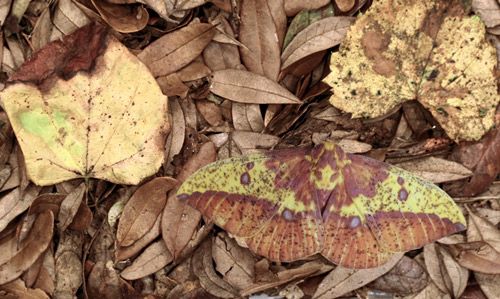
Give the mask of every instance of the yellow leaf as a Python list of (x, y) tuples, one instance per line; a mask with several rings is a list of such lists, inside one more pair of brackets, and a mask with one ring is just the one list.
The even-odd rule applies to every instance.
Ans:
[(378, 117), (387, 113), (405, 101), (417, 100), (429, 110), (450, 137), (455, 140), (479, 140), (494, 124), (495, 109), (500, 99), (498, 95), (495, 73), (497, 62), (495, 48), (486, 41), (484, 24), (478, 16), (468, 16), (460, 1), (429, 0), (423, 1), (395, 1), (383, 0), (374, 2), (365, 15), (359, 17), (348, 33), (339, 51), (333, 54), (331, 60), (331, 72), (325, 80), (332, 88), (333, 94), (330, 101), (334, 106), (350, 113), (355, 117)]
[(107, 33), (106, 29), (95, 23), (78, 30), (61, 41), (55, 41), (37, 53), (11, 77), (7, 86), (0, 96), (24, 155), (29, 178), (38, 185), (49, 185), (75, 178), (98, 178), (121, 184), (137, 184), (144, 178), (155, 173), (161, 165), (163, 158), (164, 135), (168, 128), (167, 115), (167, 100), (147, 68), (119, 42)]

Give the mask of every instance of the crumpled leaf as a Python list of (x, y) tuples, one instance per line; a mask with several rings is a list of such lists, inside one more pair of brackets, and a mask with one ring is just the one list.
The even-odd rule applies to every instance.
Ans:
[(367, 12), (359, 18), (351, 28), (339, 52), (333, 54), (331, 61), (331, 72), (325, 80), (333, 89), (333, 95), (330, 99), (331, 104), (357, 117), (378, 117), (384, 115), (403, 102), (416, 99), (428, 109), (450, 137), (455, 140), (479, 140), (494, 124), (494, 113), (500, 98), (497, 93), (497, 86), (494, 74), (497, 63), (495, 48), (486, 41), (484, 23), (476, 16), (468, 16), (460, 1), (431, 0), (421, 1), (375, 1)]
[(246, 248), (239, 247), (234, 239), (230, 238), (225, 233), (221, 233), (214, 239), (214, 243), (212, 246), (212, 253), (215, 263), (217, 271), (222, 274), (223, 279), (239, 290), (249, 287), (254, 282), (254, 266), (255, 262), (252, 253)]
[(8, 299), (20, 298), (27, 299), (50, 299), (41, 289), (35, 289), (27, 288), (24, 282), (20, 279), (11, 282), (0, 286), (0, 297)]
[(192, 259), (192, 269), (194, 273), (198, 278), (202, 287), (211, 294), (220, 298), (232, 298), (237, 296), (236, 290), (227, 282), (220, 278), (214, 270), (211, 252), (211, 240), (207, 238), (195, 252)]
[(77, 213), (84, 196), (86, 189), (85, 183), (81, 183), (81, 184), (71, 191), (61, 203), (57, 216), (58, 222), (58, 229), (62, 232), (71, 224), (74, 218)]
[(167, 106), (166, 98), (145, 66), (102, 27), (96, 24), (91, 24), (66, 37), (63, 41), (54, 41), (38, 52), (11, 77), (8, 85), (0, 94), (2, 100), (24, 154), (29, 178), (38, 185), (49, 185), (75, 178), (90, 177), (108, 180), (120, 184), (137, 184), (144, 178), (157, 172), (163, 160), (164, 135), (167, 128), (166, 116)]

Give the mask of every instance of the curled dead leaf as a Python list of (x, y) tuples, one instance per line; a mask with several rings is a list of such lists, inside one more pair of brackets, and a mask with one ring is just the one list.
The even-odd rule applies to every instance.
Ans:
[(59, 230), (62, 232), (71, 224), (75, 216), (76, 215), (81, 204), (86, 191), (86, 187), (85, 183), (81, 183), (81, 184), (71, 191), (61, 203), (58, 214), (57, 215), (58, 223), (57, 225)]

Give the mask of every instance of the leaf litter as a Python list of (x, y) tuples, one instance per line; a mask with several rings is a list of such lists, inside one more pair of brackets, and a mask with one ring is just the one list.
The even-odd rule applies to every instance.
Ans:
[[(498, 223), (500, 207), (498, 188), (497, 128), (483, 136), (498, 121), (496, 81), (492, 71), (497, 56), (484, 37), (484, 23), (492, 41), (497, 40), (499, 13), (497, 1), (474, 0), (464, 8), (455, 1), (402, 2), (399, 8), (387, 8), (385, 1), (211, 1), (145, 1), (138, 5), (130, 1), (92, 2), (61, 0), (50, 6), (35, 1), (18, 11), (2, 8), (6, 21), (3, 27), (2, 83), (7, 87), (0, 96), (5, 113), (0, 114), (0, 220), (1, 276), (8, 281), (0, 286), (0, 294), (38, 298), (95, 297), (127, 298), (133, 296), (145, 298), (236, 297), (262, 293), (289, 298), (325, 298), (387, 294), (409, 298), (431, 298), (466, 295), (470, 289), (485, 298), (498, 298)], [(458, 235), (410, 253), (394, 264), (360, 272), (341, 269), (313, 256), (310, 260), (276, 264), (256, 256), (175, 198), (175, 186), (160, 197), (155, 182), (182, 182), (195, 170), (212, 161), (277, 148), (293, 148), (320, 142), (326, 139), (334, 140), (348, 150), (395, 163), (444, 187), (459, 203), (467, 215), (469, 227), (465, 237)], [(101, 67), (117, 70), (104, 63), (110, 49), (116, 49), (121, 64), (148, 67), (112, 82), (116, 72), (97, 85), (99, 94), (108, 84), (111, 97), (120, 97), (101, 112), (124, 111), (128, 87), (141, 86), (157, 99), (156, 104), (136, 105), (144, 122), (156, 115), (156, 133), (167, 141), (156, 147), (141, 168), (129, 165), (104, 175), (92, 175), (84, 166), (63, 177), (44, 163), (35, 173), (29, 149), (54, 159), (60, 150), (44, 150), (62, 140), (64, 148), (84, 139), (67, 133), (86, 131), (85, 125), (69, 127), (56, 123), (55, 139), (22, 145), (34, 140), (12, 123), (20, 102), (8, 106), (5, 94), (16, 85), (41, 94), (41, 104), (53, 85), (76, 86), (81, 74), (95, 79)], [(90, 33), (88, 37), (103, 38), (95, 44), (97, 52), (86, 70), (64, 68), (65, 44), (57, 41), (59, 53), (43, 48), (90, 23), (93, 19), (107, 25), (113, 36)], [(333, 50), (332, 76), (343, 77), (343, 83), (333, 88), (333, 95), (361, 99), (361, 89), (352, 94), (353, 83), (384, 88), (393, 95), (373, 103), (368, 110), (352, 100), (352, 109), (328, 106), (324, 84), (317, 83), (330, 73), (327, 56)], [(345, 80), (346, 68), (358, 66), (345, 58), (367, 56), (370, 77), (386, 70), (373, 62), (389, 62), (396, 52), (397, 82), (409, 82), (409, 77), (419, 82), (419, 89), (401, 84), (383, 85), (353, 70), (351, 79)], [(394, 20), (403, 11), (418, 20), (426, 19), (419, 37), (411, 39), (411, 30), (402, 32)], [(123, 134), (118, 145), (110, 141), (105, 154), (115, 159), (117, 146), (137, 128), (110, 121)], [(377, 47), (377, 33), (386, 28), (387, 38), (399, 44)], [(62, 101), (66, 119), (78, 116), (76, 106)], [(31, 105), (26, 111), (50, 111), (56, 106)], [(347, 112), (364, 116), (380, 116), (374, 120), (352, 119)], [(41, 73), (36, 58), (45, 55), (46, 65)], [(369, 90), (365, 102), (377, 97), (377, 90)], [(401, 104), (406, 99), (417, 99), (422, 105)], [(100, 140), (87, 148), (92, 150), (104, 144)], [(439, 82), (453, 81), (440, 89)], [(41, 182), (47, 172), (54, 176)], [(137, 149), (139, 139), (129, 144)], [(32, 53), (40, 48), (48, 54)], [(346, 23), (335, 30), (337, 21)], [(51, 222), (37, 228), (40, 221)], [(481, 62), (481, 75), (475, 72)], [(47, 187), (36, 187), (30, 180)], [(63, 184), (54, 183), (76, 178)], [(150, 140), (142, 130), (141, 137)]]

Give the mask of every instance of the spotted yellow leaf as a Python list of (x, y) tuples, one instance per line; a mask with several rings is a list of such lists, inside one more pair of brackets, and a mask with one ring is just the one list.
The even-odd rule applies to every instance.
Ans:
[(344, 153), (340, 147), (328, 142), (309, 149), (293, 149), (273, 151), (219, 161), (202, 168), (185, 181), (178, 191), (178, 197), (201, 211), (203, 215), (230, 233), (256, 253), (274, 261), (287, 262), (298, 260), (319, 253), (332, 262), (349, 268), (369, 268), (384, 264), (395, 252), (403, 252), (420, 247), (444, 236), (463, 230), (466, 223), (460, 210), (450, 197), (436, 186), (417, 177), (406, 171), (366, 157)]

